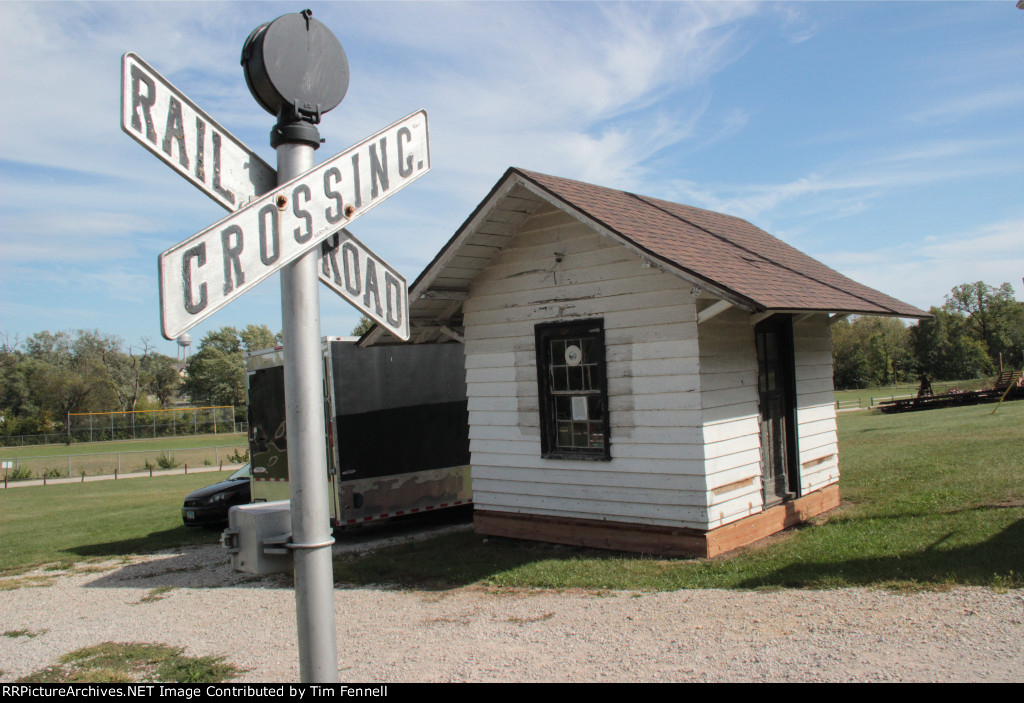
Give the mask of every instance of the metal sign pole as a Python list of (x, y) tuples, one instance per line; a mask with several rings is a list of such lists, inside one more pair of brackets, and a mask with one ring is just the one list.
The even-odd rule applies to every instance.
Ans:
[[(327, 489), (327, 471), (324, 440), (326, 433), (323, 411), (323, 398), (318, 279), (319, 251), (315, 248), (281, 270), (282, 313), (285, 354), (284, 364), (291, 500), (292, 547), (294, 560), (296, 611), (301, 682), (338, 683), (338, 665), (336, 641), (330, 519)], [(313, 167), (313, 146), (307, 143), (286, 142), (277, 146), (279, 182), (283, 184)]]
[[(338, 672), (330, 522), (327, 473), (318, 277), (319, 247), (314, 245), (281, 269), (282, 320), (285, 349), (284, 370), (287, 437), (291, 506), (291, 549), (293, 553), (300, 676), (302, 682), (338, 683)], [(269, 139), (277, 154), (278, 187), (298, 178), (314, 167), (313, 151), (321, 144), (317, 125), (323, 112), (331, 111), (342, 100), (348, 85), (348, 64), (338, 40), (307, 11), (281, 17), (254, 30), (243, 45), (242, 62), (248, 87), (259, 104), (278, 119)], [(284, 189), (259, 211), (264, 234), (274, 241), (277, 257), (288, 238), (302, 244), (312, 237), (312, 216), (306, 208), (312, 192), (309, 186), (299, 185), (289, 191)], [(306, 219), (307, 229), (291, 227), (288, 218), (292, 214)]]
[[(291, 498), (291, 541), (286, 545), (293, 554), (301, 681), (336, 683), (338, 678), (325, 429), (318, 279), (403, 340), (409, 337), (407, 282), (342, 227), (430, 170), (427, 116), (421, 109), (314, 168), (313, 152), (321, 142), (315, 125), (341, 102), (348, 88), (348, 62), (338, 39), (307, 10), (260, 25), (245, 39), (241, 59), (247, 85), (257, 102), (279, 120), (270, 137), (279, 159), (275, 189), (273, 169), (132, 52), (123, 55), (121, 129), (233, 214), (160, 255), (162, 333), (187, 348), (186, 331), (276, 271), (281, 273), (286, 419)], [(322, 266), (319, 244), (334, 234), (334, 247), (326, 247)]]

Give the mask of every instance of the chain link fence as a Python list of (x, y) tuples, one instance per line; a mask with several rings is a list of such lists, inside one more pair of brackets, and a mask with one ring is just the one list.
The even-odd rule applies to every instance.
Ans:
[(66, 440), (74, 442), (87, 442), (181, 436), (188, 435), (231, 433), (236, 431), (234, 406), (215, 406), (209, 407), (120, 412), (82, 413), (72, 413), (68, 415)]
[(3, 460), (0, 477), (5, 483), (9, 481), (55, 478), (64, 478), (145, 472), (156, 474), (165, 470), (244, 463), (248, 460), (248, 445), (242, 443), (219, 446), (193, 448), (157, 449), (133, 451), (62, 455), (18, 457)]
[(0, 435), (0, 447), (13, 447), (31, 445), (64, 444), (68, 442), (68, 436), (66, 432), (64, 433), (29, 435)]

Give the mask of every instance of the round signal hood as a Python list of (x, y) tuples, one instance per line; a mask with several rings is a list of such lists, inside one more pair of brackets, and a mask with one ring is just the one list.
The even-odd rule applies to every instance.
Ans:
[(349, 82), (349, 68), (346, 55), (339, 41), (330, 30), (313, 17), (310, 9), (302, 12), (284, 15), (253, 30), (244, 43), (241, 60), (247, 85), (257, 102), (271, 114), (293, 120), (300, 119), (317, 124), (322, 114), (335, 108), (345, 96)]

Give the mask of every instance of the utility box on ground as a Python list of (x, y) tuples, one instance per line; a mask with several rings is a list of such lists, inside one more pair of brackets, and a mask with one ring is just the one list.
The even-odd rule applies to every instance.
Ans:
[(229, 510), (229, 526), (222, 534), (221, 543), (231, 556), (232, 570), (262, 575), (293, 570), (293, 558), (287, 545), (291, 540), (290, 501), (275, 501), (235, 506)]

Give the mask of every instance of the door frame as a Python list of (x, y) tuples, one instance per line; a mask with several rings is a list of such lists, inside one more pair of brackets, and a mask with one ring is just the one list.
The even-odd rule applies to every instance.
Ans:
[[(782, 417), (784, 431), (781, 436), (775, 435), (776, 440), (784, 443), (786, 490), (781, 494), (771, 491), (765, 479), (765, 472), (769, 458), (766, 453), (769, 448), (761, 447), (762, 491), (765, 508), (782, 502), (800, 497), (799, 452), (797, 428), (796, 377), (795, 354), (793, 332), (793, 316), (789, 314), (775, 314), (755, 325), (755, 352), (758, 368), (758, 408), (759, 426), (763, 428), (766, 419), (762, 399), (762, 374), (766, 360), (762, 358), (762, 336), (767, 341), (767, 334), (774, 334), (777, 341), (776, 386), (783, 402)], [(762, 429), (761, 436), (765, 437)]]

